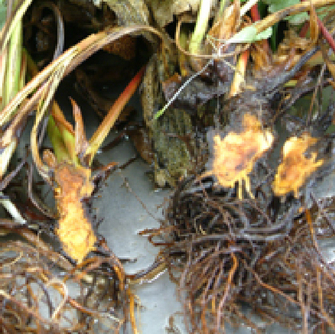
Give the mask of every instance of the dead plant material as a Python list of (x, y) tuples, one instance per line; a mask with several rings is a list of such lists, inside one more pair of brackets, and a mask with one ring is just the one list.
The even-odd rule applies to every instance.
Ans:
[(129, 36), (124, 36), (118, 40), (108, 45), (106, 45), (103, 49), (108, 52), (113, 54), (118, 55), (126, 60), (130, 60), (134, 58), (136, 55), (136, 49), (137, 51), (136, 42), (136, 38)]
[[(100, 118), (104, 118), (108, 112), (115, 102), (115, 99), (106, 98), (94, 87), (96, 81), (102, 80), (107, 81), (109, 76), (109, 85), (112, 81), (113, 84), (122, 79), (120, 73), (116, 73), (106, 72), (111, 69), (104, 68), (97, 73), (93, 76), (88, 76), (81, 68), (77, 68), (75, 72), (76, 80), (76, 89), (81, 96), (85, 99), (99, 116)], [(120, 123), (125, 122), (129, 119), (129, 116), (133, 114), (135, 110), (133, 107), (126, 105), (123, 110), (117, 121)], [(124, 69), (119, 71), (123, 73), (122, 77), (123, 79), (128, 76)], [(103, 77), (103, 69), (105, 74)], [(129, 72), (129, 66), (127, 71)]]
[[(134, 312), (131, 308), (130, 300), (135, 298), (126, 286), (126, 277), (121, 264), (114, 255), (98, 256), (93, 257), (76, 266), (72, 264), (59, 254), (51, 249), (43, 240), (42, 235), (37, 235), (26, 227), (1, 220), (0, 225), (1, 231), (22, 235), (23, 240), (1, 240), (0, 255), (0, 311), (1, 327), (5, 332), (12, 333), (25, 332), (33, 333), (119, 333), (127, 327)], [(137, 333), (136, 326), (132, 329)]]
[[(160, 255), (165, 260), (171, 277), (178, 285), (179, 297), (184, 306), (185, 322), (190, 333), (224, 333), (228, 324), (234, 327), (245, 326), (261, 333), (267, 325), (277, 323), (291, 330), (300, 331), (302, 326), (305, 333), (315, 333), (321, 330), (334, 329), (333, 315), (335, 310), (334, 304), (335, 288), (334, 262), (326, 262), (316, 242), (318, 237), (327, 238), (334, 237), (330, 224), (324, 219), (322, 224), (315, 225), (308, 215), (304, 215), (299, 219), (295, 218), (301, 203), (294, 199), (281, 203), (264, 196), (265, 188), (253, 199), (236, 199), (226, 192), (215, 190), (212, 182), (206, 180), (200, 185), (193, 179), (184, 180), (176, 189), (166, 209), (166, 220), (162, 223), (161, 228), (148, 231), (149, 239), (153, 244), (162, 248)], [(261, 321), (253, 321), (252, 313), (261, 317)], [(313, 207), (321, 215), (321, 208)]]

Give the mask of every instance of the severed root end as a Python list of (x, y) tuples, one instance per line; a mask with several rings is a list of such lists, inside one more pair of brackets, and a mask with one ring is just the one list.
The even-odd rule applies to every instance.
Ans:
[(308, 133), (304, 133), (301, 137), (292, 137), (287, 140), (284, 145), (282, 154), (283, 156), (283, 160), (279, 167), (273, 183), (272, 185), (275, 196), (283, 196), (293, 192), (294, 196), (298, 199), (300, 187), (304, 185), (307, 180), (316, 169), (323, 164), (323, 160), (316, 161), (317, 154), (312, 152), (308, 158), (305, 155), (306, 150), (317, 142), (316, 138), (311, 137)]
[(249, 176), (255, 164), (262, 155), (271, 148), (274, 141), (274, 136), (269, 129), (263, 129), (261, 124), (257, 117), (251, 114), (247, 113), (243, 116), (242, 129), (239, 133), (232, 131), (222, 138), (219, 134), (215, 134), (213, 138), (213, 143), (212, 154), (213, 154), (211, 170), (201, 176), (214, 175), (221, 186), (226, 187), (234, 187), (236, 183), (239, 183), (239, 197), (242, 197), (242, 186), (244, 181), (245, 187), (250, 196), (253, 197), (251, 190)]

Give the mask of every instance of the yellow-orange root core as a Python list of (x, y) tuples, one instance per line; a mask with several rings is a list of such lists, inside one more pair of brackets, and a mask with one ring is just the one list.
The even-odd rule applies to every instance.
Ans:
[(300, 187), (305, 183), (308, 178), (317, 168), (323, 164), (323, 160), (316, 161), (317, 154), (315, 152), (310, 154), (310, 157), (306, 157), (304, 154), (308, 148), (316, 143), (318, 139), (311, 137), (308, 133), (304, 133), (301, 137), (291, 137), (284, 143), (282, 154), (283, 156), (283, 160), (279, 167), (272, 186), (275, 196), (283, 196), (292, 192), (296, 198), (298, 198)]
[(272, 146), (274, 139), (273, 134), (267, 129), (263, 129), (261, 124), (256, 116), (246, 113), (243, 117), (242, 128), (241, 132), (230, 132), (223, 138), (218, 134), (213, 137), (214, 144), (213, 149), (213, 161), (211, 170), (202, 176), (214, 175), (221, 186), (226, 187), (234, 187), (237, 181), (239, 184), (239, 197), (242, 198), (242, 185), (244, 180), (247, 192), (253, 197), (250, 187), (249, 175), (253, 168), (256, 161)]
[(58, 186), (55, 191), (57, 206), (60, 216), (56, 233), (60, 240), (64, 250), (68, 255), (79, 263), (83, 260), (94, 247), (96, 240), (91, 223), (85, 209), (82, 199), (92, 196), (93, 186), (90, 181), (91, 171), (83, 167), (78, 166), (74, 166), (68, 163), (62, 163), (55, 167), (55, 180)]

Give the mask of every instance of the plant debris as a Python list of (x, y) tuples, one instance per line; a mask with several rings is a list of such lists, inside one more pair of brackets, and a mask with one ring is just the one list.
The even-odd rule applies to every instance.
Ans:
[(114, 255), (93, 257), (76, 267), (58, 253), (54, 251), (27, 227), (10, 222), (1, 221), (0, 228), (2, 232), (21, 235), (27, 242), (20, 240), (1, 240), (0, 263), (1, 288), (0, 292), (1, 314), (1, 327), (3, 331), (10, 333), (25, 331), (43, 333), (97, 333), (109, 333), (112, 329), (113, 333), (119, 333), (129, 319), (130, 309), (129, 310), (130, 301), (133, 297), (126, 286), (125, 275), (121, 264)]
[[(265, 325), (269, 326), (274, 322), (290, 329), (298, 331), (302, 326), (307, 331), (316, 331), (321, 328), (334, 328), (333, 315), (334, 262), (326, 261), (316, 242), (317, 237), (333, 239), (334, 235), (331, 224), (324, 220), (314, 226), (308, 210), (302, 217), (297, 214), (301, 203), (297, 200), (291, 199), (281, 203), (275, 200), (267, 203), (261, 191), (252, 199), (239, 199), (225, 191), (215, 189), (212, 182), (205, 179), (201, 185), (192, 178), (180, 183), (166, 208), (166, 220), (159, 229), (144, 231), (154, 245), (161, 247), (160, 257), (165, 260), (171, 277), (178, 285), (179, 298), (184, 306), (187, 328), (190, 333), (223, 333), (228, 325), (235, 327), (242, 325), (261, 332)], [(321, 217), (326, 207), (319, 209), (312, 207), (315, 214)], [(261, 316), (261, 322), (252, 320), (251, 314)], [(245, 305), (249, 311), (245, 314)]]
[[(139, 332), (140, 316), (134, 311), (140, 303), (132, 292), (133, 287), (156, 278), (167, 269), (171, 280), (176, 283), (179, 299), (183, 305), (186, 329), (191, 333), (226, 333), (229, 327), (245, 326), (258, 333), (274, 323), (304, 333), (335, 332), (334, 312), (334, 257), (326, 256), (335, 237), (334, 210), (334, 101), (325, 99), (325, 88), (332, 92), (335, 86), (334, 0), (292, 1), (259, 0), (239, 1), (194, 0), (190, 1), (124, 0), (88, 1), (24, 1), (17, 3), (7, 0), (7, 17), (0, 34), (0, 134), (0, 202), (5, 210), (0, 222), (0, 328), (2, 332), (70, 333)], [(160, 227), (142, 231), (159, 250), (156, 261), (145, 269), (128, 275), (99, 232), (97, 219), (92, 212), (91, 201), (118, 161), (111, 161), (102, 166), (95, 157), (108, 134), (117, 121), (119, 134), (116, 141), (129, 135), (145, 161), (151, 165), (156, 187), (172, 187)], [(77, 81), (74, 85), (101, 118), (91, 138), (87, 140), (82, 110), (71, 97), (73, 123), (54, 97), (65, 76)], [(26, 126), (30, 136), (26, 157), (18, 162), (15, 153)], [(126, 105), (138, 88), (142, 110), (141, 119)], [(117, 99), (107, 99), (104, 91), (124, 81), (129, 82)], [(48, 208), (41, 192), (41, 179), (53, 195), (55, 208)], [(169, 330), (178, 331), (171, 317)], [(107, 64), (100, 61), (99, 54), (108, 58)], [(23, 172), (23, 166), (28, 166), (28, 177)], [(39, 175), (33, 177), (33, 166)], [(33, 126), (27, 121), (33, 117)]]

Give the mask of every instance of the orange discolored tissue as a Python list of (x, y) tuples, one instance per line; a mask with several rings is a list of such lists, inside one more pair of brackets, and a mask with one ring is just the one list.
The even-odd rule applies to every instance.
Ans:
[(248, 113), (244, 113), (242, 121), (242, 127), (240, 132), (231, 131), (222, 138), (220, 134), (213, 135), (212, 161), (211, 170), (201, 176), (214, 175), (221, 186), (226, 187), (234, 187), (236, 183), (239, 183), (239, 197), (242, 198), (242, 185), (244, 180), (247, 192), (252, 196), (250, 185), (249, 175), (258, 159), (262, 157), (264, 153), (270, 149), (274, 141), (274, 136), (269, 129), (263, 129), (262, 124), (256, 116)]
[(90, 169), (78, 166), (74, 166), (65, 162), (58, 165), (55, 169), (55, 180), (59, 187), (55, 189), (55, 196), (60, 217), (59, 218), (56, 233), (59, 238), (66, 253), (80, 264), (90, 251), (94, 250), (94, 246), (96, 239), (92, 226), (88, 212), (83, 199), (91, 196), (93, 189), (93, 185), (90, 181)]
[(312, 137), (306, 132), (299, 137), (291, 137), (284, 144), (282, 152), (283, 158), (281, 163), (278, 168), (272, 187), (275, 195), (278, 196), (283, 196), (292, 192), (297, 199), (299, 195), (299, 189), (304, 185), (307, 180), (316, 169), (323, 164), (323, 160), (316, 161), (317, 153), (313, 152), (307, 156), (306, 153), (307, 149), (317, 143), (317, 139)]

